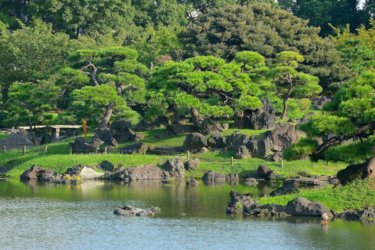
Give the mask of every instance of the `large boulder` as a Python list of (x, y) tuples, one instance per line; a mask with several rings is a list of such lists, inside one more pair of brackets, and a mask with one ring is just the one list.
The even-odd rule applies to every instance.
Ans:
[(103, 173), (98, 172), (91, 168), (86, 166), (81, 169), (80, 175), (79, 175), (82, 180), (91, 180), (100, 178), (105, 174)]
[(124, 154), (146, 154), (150, 147), (147, 145), (143, 143), (136, 143), (131, 145), (130, 145), (121, 149), (121, 152)]
[(179, 156), (178, 158), (170, 159), (164, 164), (164, 169), (166, 172), (165, 174), (167, 178), (170, 177), (178, 179), (181, 179), (185, 177), (185, 166), (183, 161)]
[(104, 179), (115, 180), (117, 180), (127, 182), (135, 181), (150, 180), (163, 180), (164, 178), (164, 174), (162, 170), (158, 167), (147, 165), (142, 165), (144, 166), (125, 168), (126, 169), (122, 168), (119, 169), (114, 173), (104, 176)]
[(249, 141), (249, 136), (242, 134), (238, 133), (240, 132), (236, 132), (231, 135), (227, 137), (226, 141), (227, 147), (233, 150), (237, 149), (242, 146), (246, 146)]
[(109, 161), (105, 160), (100, 163), (100, 168), (105, 171), (113, 171), (115, 167), (114, 164)]
[(364, 163), (350, 165), (346, 168), (342, 170), (337, 173), (337, 176), (341, 184), (344, 185), (348, 184), (348, 183), (358, 179), (373, 178), (375, 177), (375, 157), (372, 158)]
[(279, 178), (278, 177), (275, 171), (271, 170), (266, 166), (264, 165), (260, 165), (257, 169), (256, 173), (259, 178), (267, 180), (273, 180), (277, 178)]
[(86, 142), (85, 138), (81, 137), (77, 137), (73, 143), (70, 143), (70, 146), (72, 150), (72, 153), (82, 154), (93, 153), (97, 153), (100, 149), (100, 147), (104, 142), (96, 138), (95, 138), (89, 143)]
[(192, 171), (196, 169), (199, 165), (200, 162), (199, 159), (192, 159), (188, 160), (185, 164), (185, 169), (188, 171)]
[(113, 136), (118, 142), (123, 142), (136, 141), (140, 139), (140, 136), (129, 127), (131, 127), (131, 123), (128, 121), (124, 120), (120, 120), (115, 122), (111, 125), (111, 129), (110, 129)]
[(210, 134), (208, 140), (207, 140), (209, 148), (216, 149), (221, 149), (226, 147), (226, 138), (219, 133), (217, 132), (215, 132)]
[(252, 140), (247, 145), (250, 150), (251, 154), (263, 158), (273, 160), (280, 160), (281, 153), (286, 149), (297, 142), (306, 135), (295, 126), (289, 123), (279, 124), (273, 131), (267, 131), (263, 137), (256, 142)]
[(219, 133), (225, 130), (225, 128), (219, 123), (210, 118), (206, 118), (198, 122), (198, 124), (196, 124), (196, 129), (198, 132), (206, 135), (214, 133)]
[(375, 221), (375, 209), (374, 209), (367, 208), (362, 210), (356, 211), (346, 211), (335, 215), (335, 218), (348, 220), (352, 220), (361, 221), (365, 223), (374, 223)]
[(333, 215), (329, 209), (323, 205), (317, 202), (312, 202), (307, 199), (302, 197), (299, 197), (289, 202), (288, 203), (286, 207), (286, 212), (294, 216), (310, 216), (321, 217), (325, 212), (332, 219)]
[(263, 106), (261, 108), (253, 110), (246, 111), (242, 117), (241, 118), (237, 117), (235, 120), (235, 126), (239, 128), (243, 128), (260, 130), (270, 129), (275, 127), (276, 118), (275, 111), (271, 104), (267, 99), (263, 99), (262, 102), (263, 102)]
[(101, 129), (103, 128), (99, 128), (95, 130), (95, 133), (94, 138), (96, 138), (102, 141), (106, 145), (115, 147), (119, 144), (118, 143), (115, 138), (113, 138), (112, 134), (109, 128), (107, 128)]
[(208, 146), (207, 141), (207, 140), (204, 135), (197, 133), (193, 133), (186, 136), (183, 146), (184, 151), (189, 151), (195, 153), (201, 152), (203, 148), (205, 148)]
[(220, 183), (224, 183), (226, 180), (226, 176), (220, 174), (212, 171), (208, 171), (203, 175), (202, 180), (206, 183), (211, 184)]
[(249, 194), (243, 194), (233, 191), (231, 191), (230, 194), (230, 201), (228, 205), (228, 207), (226, 211), (229, 215), (230, 214), (241, 212), (241, 213), (244, 212), (244, 208), (247, 207), (254, 206), (252, 205), (258, 204), (251, 198), (253, 197)]
[(235, 158), (238, 159), (249, 159), (251, 156), (249, 151), (246, 146), (241, 146), (239, 147), (235, 149), (234, 148), (235, 154)]
[(35, 165), (33, 165), (30, 169), (26, 170), (20, 177), (21, 182), (22, 181), (28, 181), (47, 182), (56, 182), (61, 181), (62, 177), (62, 175), (57, 173), (52, 170), (39, 167)]
[(124, 207), (117, 208), (114, 212), (115, 215), (124, 216), (151, 216), (151, 217), (160, 212), (160, 208), (156, 207), (152, 207), (147, 209), (142, 209), (134, 207), (129, 205), (125, 205)]

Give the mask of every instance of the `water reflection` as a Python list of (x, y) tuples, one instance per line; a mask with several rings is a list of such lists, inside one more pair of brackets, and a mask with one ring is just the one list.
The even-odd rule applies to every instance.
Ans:
[[(291, 217), (286, 219), (266, 218), (245, 218), (241, 216), (226, 216), (225, 211), (229, 198), (229, 192), (233, 189), (240, 192), (262, 195), (269, 191), (267, 185), (260, 185), (261, 189), (239, 185), (233, 186), (226, 184), (215, 186), (206, 186), (202, 182), (192, 188), (184, 183), (136, 182), (124, 185), (108, 182), (86, 182), (75, 185), (63, 185), (27, 183), (0, 181), (0, 249), (25, 248), (29, 249), (38, 248), (43, 244), (43, 248), (66, 249), (99, 249), (116, 248), (153, 249), (157, 248), (168, 249), (233, 249), (375, 249), (375, 226), (352, 222), (334, 221), (326, 227), (321, 227), (319, 219)], [(154, 219), (142, 218), (126, 218), (113, 216), (113, 209), (126, 203), (144, 207), (155, 205), (161, 207), (162, 214)]]

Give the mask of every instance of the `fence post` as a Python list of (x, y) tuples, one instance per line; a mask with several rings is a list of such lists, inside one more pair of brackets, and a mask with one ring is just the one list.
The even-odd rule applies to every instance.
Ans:
[(232, 155), (231, 160), (231, 166), (235, 165), (234, 164), (234, 159)]
[(72, 155), (72, 146), (70, 146), (70, 155)]
[(105, 147), (104, 150), (104, 154), (108, 154), (108, 147)]
[(189, 162), (190, 158), (190, 151), (188, 149), (187, 154), (187, 159)]
[(27, 154), (26, 153), (26, 145), (23, 145), (23, 155)]
[(7, 146), (3, 145), (3, 152), (6, 153), (6, 147)]
[(45, 155), (48, 151), (48, 145), (45, 145), (44, 152)]
[(284, 166), (284, 162), (282, 158), (281, 160), (281, 168), (285, 167)]

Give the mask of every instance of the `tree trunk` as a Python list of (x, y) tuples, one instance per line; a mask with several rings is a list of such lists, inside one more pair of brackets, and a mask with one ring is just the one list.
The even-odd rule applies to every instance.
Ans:
[(35, 130), (32, 125), (33, 124), (29, 124), (29, 129), (31, 137), (32, 140), (35, 145), (38, 145), (38, 142), (35, 135)]
[(281, 117), (282, 121), (285, 117), (287, 112), (287, 103), (288, 99), (284, 99), (283, 102), (283, 109)]
[(112, 100), (112, 103), (111, 101), (107, 107), (105, 114), (100, 124), (99, 128), (102, 129), (106, 128), (108, 124), (114, 109), (115, 104)]
[(199, 114), (199, 112), (197, 108), (192, 108), (191, 111), (192, 121), (195, 125), (199, 125), (201, 120)]

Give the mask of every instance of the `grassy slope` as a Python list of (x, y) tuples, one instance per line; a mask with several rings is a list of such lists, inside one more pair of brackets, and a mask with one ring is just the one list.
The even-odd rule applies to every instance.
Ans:
[[(69, 155), (69, 142), (74, 139), (69, 139), (52, 144), (48, 146), (48, 153), (44, 154), (44, 146), (35, 147), (28, 150), (25, 156), (19, 151), (10, 151), (6, 153), (0, 153), (0, 166), (9, 165), (15, 167), (7, 174), (12, 178), (17, 179), (23, 172), (34, 164), (44, 167), (53, 169), (59, 172), (63, 172), (70, 167), (79, 164), (84, 164), (92, 166), (96, 166), (104, 160), (110, 161), (117, 166), (138, 166), (144, 164), (156, 164), (163, 163), (166, 159), (175, 157), (173, 156), (139, 155), (104, 154), (82, 155)], [(342, 163), (321, 162), (315, 163), (303, 160), (299, 161), (284, 162), (283, 169), (280, 163), (271, 162), (260, 159), (254, 158), (246, 160), (239, 160), (235, 159), (233, 166), (231, 163), (231, 155), (229, 152), (223, 153), (217, 151), (200, 154), (191, 155), (191, 158), (198, 158), (201, 162), (197, 170), (188, 173), (188, 176), (200, 178), (206, 171), (211, 170), (221, 173), (247, 173), (256, 170), (260, 164), (264, 164), (268, 166), (279, 174), (287, 177), (297, 175), (302, 171), (315, 175), (335, 175), (337, 171), (345, 167), (348, 164)], [(375, 182), (359, 182), (345, 187), (333, 189), (330, 186), (322, 189), (308, 189), (302, 190), (300, 194), (261, 198), (260, 203), (268, 203), (285, 204), (290, 200), (298, 196), (302, 196), (314, 201), (319, 201), (331, 208), (337, 211), (341, 211), (345, 209), (351, 209), (362, 208), (366, 206), (374, 206), (375, 202)], [(149, 145), (163, 147), (182, 146), (185, 136), (177, 136), (160, 139), (156, 139), (155, 135), (162, 133), (162, 130), (154, 130), (152, 131), (144, 132), (145, 136), (143, 142)], [(239, 132), (254, 135), (262, 133), (263, 131), (242, 130)], [(231, 134), (235, 130), (229, 130), (225, 134)], [(186, 154), (179, 155), (186, 160)], [(122, 147), (132, 143), (126, 143), (119, 146)]]
[[(29, 148), (25, 156), (19, 151), (10, 151), (6, 153), (0, 153), (0, 165), (9, 165), (15, 167), (7, 174), (11, 177), (16, 178), (23, 172), (34, 164), (44, 167), (53, 169), (59, 172), (63, 172), (69, 167), (79, 164), (84, 164), (94, 166), (98, 165), (102, 160), (108, 160), (112, 162), (116, 165), (129, 166), (135, 166), (145, 164), (156, 164), (161, 163), (172, 156), (140, 155), (103, 154), (89, 155), (69, 155), (69, 143), (74, 139), (69, 139), (48, 145), (48, 153), (44, 154), (44, 146)], [(302, 161), (284, 162), (284, 167), (281, 169), (281, 164), (260, 159), (254, 158), (246, 160), (239, 160), (235, 159), (233, 166), (231, 163), (231, 154), (217, 151), (201, 154), (191, 155), (191, 158), (198, 158), (201, 163), (197, 170), (187, 175), (194, 177), (202, 177), (203, 173), (209, 170), (213, 170), (222, 173), (244, 173), (254, 171), (261, 164), (265, 164), (278, 173), (285, 176), (293, 176), (298, 174), (298, 172), (305, 171), (311, 174), (318, 175), (324, 174), (329, 175), (334, 175), (337, 171), (345, 166), (344, 164), (319, 162), (320, 163), (312, 163), (308, 161)], [(154, 137), (164, 131), (160, 129), (151, 131), (144, 132), (145, 136), (143, 142), (149, 145), (163, 147), (182, 146), (185, 136), (177, 136), (160, 139)], [(254, 135), (262, 133), (264, 131), (244, 130), (239, 131), (249, 135)], [(119, 148), (131, 144), (130, 142), (119, 145)], [(230, 130), (225, 133), (230, 134), (236, 130)], [(186, 159), (186, 154), (181, 154), (180, 156)]]
[(371, 179), (364, 181), (359, 181), (355, 182), (343, 187), (332, 188), (330, 185), (322, 189), (309, 189), (301, 190), (300, 194), (287, 195), (272, 197), (261, 198), (260, 200), (261, 204), (278, 204), (285, 205), (291, 200), (297, 197), (304, 197), (312, 201), (320, 202), (330, 208), (337, 212), (339, 212), (350, 209), (362, 209), (366, 207), (370, 207), (375, 208), (375, 179)]

